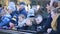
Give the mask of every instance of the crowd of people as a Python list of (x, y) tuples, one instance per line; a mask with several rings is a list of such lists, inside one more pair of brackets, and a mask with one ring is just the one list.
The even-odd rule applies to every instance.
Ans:
[(57, 2), (58, 1), (54, 1), (51, 7), (49, 2), (46, 6), (48, 16), (45, 18), (43, 17), (45, 16), (44, 12), (44, 8), (42, 7), (41, 7), (37, 10), (32, 8), (28, 11), (25, 10), (25, 5), (27, 5), (23, 2), (21, 2), (17, 5), (17, 7), (15, 3), (11, 2), (10, 3), (6, 9), (5, 5), (3, 8), (1, 4), (0, 5), (0, 29), (6, 29), (17, 30), (21, 31), (22, 30), (26, 30), (37, 31), (37, 34), (46, 34), (44, 33), (48, 34), (46, 33), (51, 34), (60, 34), (60, 8), (59, 1)]

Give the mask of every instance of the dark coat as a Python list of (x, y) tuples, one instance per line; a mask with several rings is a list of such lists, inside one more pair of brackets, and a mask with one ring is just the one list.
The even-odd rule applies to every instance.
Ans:
[(44, 28), (47, 33), (47, 29), (50, 28), (51, 28), (51, 24), (52, 20), (51, 14), (50, 13), (46, 21), (45, 26)]

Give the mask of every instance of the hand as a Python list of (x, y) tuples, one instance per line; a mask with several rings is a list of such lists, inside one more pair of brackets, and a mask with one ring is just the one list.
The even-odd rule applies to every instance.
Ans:
[(52, 29), (53, 28), (49, 28), (48, 30), (47, 28), (47, 33), (51, 33)]
[(9, 24), (11, 29), (12, 28), (14, 27), (14, 24), (12, 23)]

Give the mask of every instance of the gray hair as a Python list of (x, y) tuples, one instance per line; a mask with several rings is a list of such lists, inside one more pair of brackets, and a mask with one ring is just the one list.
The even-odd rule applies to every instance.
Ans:
[(56, 8), (52, 10), (54, 13), (60, 13), (60, 8)]

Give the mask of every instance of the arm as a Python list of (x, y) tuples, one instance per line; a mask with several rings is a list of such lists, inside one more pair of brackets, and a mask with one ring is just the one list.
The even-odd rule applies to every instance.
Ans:
[(9, 24), (7, 23), (11, 20), (8, 18), (4, 18), (0, 24), (0, 27), (5, 26), (3, 25)]

